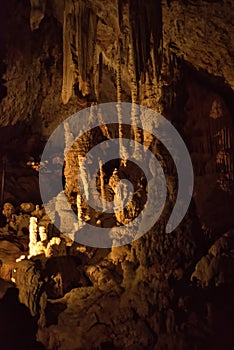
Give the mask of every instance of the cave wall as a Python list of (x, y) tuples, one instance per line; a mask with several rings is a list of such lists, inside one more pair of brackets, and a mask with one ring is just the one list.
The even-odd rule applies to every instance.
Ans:
[[(192, 120), (196, 119), (196, 109), (192, 115), (188, 108), (190, 98), (204, 105), (204, 122), (202, 134), (198, 142), (208, 144), (216, 131), (228, 133), (229, 144), (220, 147), (211, 157), (220, 159), (205, 167), (217, 167), (214, 171), (214, 188), (217, 182), (225, 203), (224, 208), (228, 208), (232, 184), (232, 142), (230, 134), (232, 133), (232, 111), (226, 100), (232, 100), (233, 78), (233, 28), (232, 23), (233, 5), (232, 1), (136, 1), (108, 1), (108, 3), (96, 1), (30, 1), (12, 2), (2, 4), (1, 36), (2, 46), (1, 60), (2, 74), (1, 92), (6, 94), (1, 103), (1, 126), (20, 125), (19, 133), (25, 133), (23, 148), (19, 153), (30, 158), (30, 153), (35, 153), (38, 160), (43, 147), (37, 147), (38, 138), (46, 140), (57, 125), (64, 119), (93, 102), (130, 101), (142, 104), (162, 113), (186, 134), (196, 138)], [(204, 73), (214, 78), (204, 95), (216, 93), (216, 87), (220, 85), (216, 100), (225, 110), (222, 125), (210, 135), (210, 126), (204, 126), (206, 115), (211, 114), (216, 102), (209, 102), (207, 97), (203, 104), (190, 82), (185, 83), (185, 66), (196, 72), (195, 76)], [(199, 152), (193, 156), (196, 175), (202, 177), (203, 162), (209, 162), (209, 155), (200, 157)], [(11, 133), (2, 127), (2, 153), (12, 152), (12, 137), (5, 137)], [(203, 218), (207, 201), (212, 201), (213, 191), (207, 195), (201, 186), (202, 195), (198, 206)], [(34, 135), (34, 150), (29, 149), (27, 140)], [(10, 183), (8, 187), (8, 199), (12, 200), (11, 190), (14, 184)], [(181, 116), (187, 108), (188, 123)], [(20, 135), (17, 143), (23, 142)], [(228, 216), (233, 216), (229, 207)], [(194, 141), (190, 148), (196, 148)], [(225, 92), (229, 88), (229, 95)], [(215, 210), (213, 217), (217, 217)]]
[[(232, 44), (233, 30), (232, 21), (233, 5), (232, 1), (159, 1), (136, 2), (126, 1), (108, 1), (108, 3), (96, 1), (66, 1), (64, 6), (63, 1), (31, 1), (12, 2), (2, 4), (1, 36), (3, 51), (1, 55), (5, 71), (2, 75), (4, 85), (7, 89), (7, 95), (1, 102), (1, 125), (15, 124), (21, 120), (35, 125), (35, 129), (48, 136), (57, 123), (87, 103), (87, 100), (102, 102), (101, 93), (108, 94), (109, 101), (130, 99), (155, 108), (160, 97), (161, 87), (171, 85), (175, 78), (178, 58), (188, 62), (197, 70), (203, 70), (216, 77), (220, 77), (233, 89), (233, 51)], [(111, 91), (105, 92), (101, 81), (112, 80)]]
[[(161, 220), (156, 228), (133, 244), (106, 252), (98, 260), (96, 251), (91, 254), (90, 264), (94, 263), (93, 286), (82, 290), (74, 289), (58, 302), (65, 305), (55, 323), (39, 329), (38, 337), (48, 349), (61, 348), (79, 349), (102, 348), (109, 342), (113, 348), (144, 349), (187, 349), (201, 349), (222, 344), (221, 334), (216, 332), (223, 320), (225, 311), (220, 305), (222, 298), (226, 298), (230, 304), (230, 315), (233, 308), (230, 290), (217, 292), (217, 299), (203, 287), (216, 288), (221, 278), (222, 283), (230, 283), (230, 275), (220, 276), (218, 272), (233, 264), (233, 256), (224, 257), (222, 249), (216, 255), (208, 250), (216, 240), (233, 227), (232, 217), (233, 189), (233, 111), (230, 105), (234, 87), (233, 64), (233, 2), (225, 0), (219, 1), (165, 1), (123, 1), (64, 1), (55, 0), (21, 1), (12, 0), (2, 3), (0, 36), (4, 50), (0, 51), (1, 69), (1, 133), (5, 133), (7, 125), (24, 127), (26, 137), (17, 134), (15, 138), (24, 142), (32, 134), (45, 141), (56, 126), (67, 117), (94, 102), (129, 101), (140, 103), (164, 114), (182, 133), (191, 153), (195, 172), (195, 183), (194, 200), (182, 224), (169, 236), (164, 233), (165, 222)], [(196, 278), (203, 283), (197, 290), (191, 283), (190, 278), (198, 261), (202, 261), (196, 271)], [(109, 271), (118, 271), (122, 278), (121, 282)], [(8, 139), (5, 139), (5, 153), (9, 152)], [(230, 231), (224, 240), (233, 241)], [(231, 335), (227, 328), (226, 340), (227, 344)], [(104, 275), (107, 282), (101, 281)]]

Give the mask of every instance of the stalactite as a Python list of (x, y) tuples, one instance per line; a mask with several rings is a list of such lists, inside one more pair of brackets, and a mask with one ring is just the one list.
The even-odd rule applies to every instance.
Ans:
[[(129, 57), (129, 70), (131, 82), (131, 91), (132, 103), (142, 103), (143, 101), (140, 97), (147, 95), (148, 99), (157, 94), (157, 85), (151, 81), (151, 76), (156, 76), (159, 82), (162, 62), (162, 23), (161, 2), (159, 1), (148, 0), (144, 2), (139, 0), (135, 1), (129, 0), (129, 20), (130, 34)], [(140, 130), (135, 128), (133, 131), (133, 136), (136, 141), (141, 142), (143, 137), (143, 136)], [(135, 114), (136, 111), (133, 107), (132, 116), (133, 122), (141, 116)], [(136, 143), (135, 155), (140, 154), (140, 149)], [(142, 13), (139, 18), (138, 13)], [(147, 100), (143, 103), (147, 105)]]
[[(143, 140), (142, 129), (139, 128), (135, 126), (132, 126), (133, 130), (134, 139), (135, 143), (134, 152), (134, 156), (137, 159), (141, 160), (142, 158), (142, 148), (141, 144)], [(140, 113), (139, 109), (136, 105), (132, 105), (131, 114), (132, 125), (135, 125), (137, 122), (138, 120), (138, 126), (139, 124), (140, 116), (139, 112)]]
[(126, 167), (126, 162), (129, 156), (127, 151), (122, 142), (124, 137), (123, 132), (123, 131), (122, 108), (120, 103), (122, 99), (121, 75), (121, 59), (122, 47), (121, 42), (119, 42), (118, 49), (116, 77), (117, 95), (117, 100), (118, 104), (117, 105), (118, 123), (119, 135), (118, 134), (119, 140), (119, 155), (121, 159), (121, 164)]
[(91, 8), (87, 7), (85, 1), (75, 1), (75, 21), (76, 19), (75, 45), (78, 57), (79, 85), (83, 95), (87, 95), (94, 91), (94, 84), (93, 67), (96, 66), (97, 59), (95, 53), (96, 44), (97, 24), (97, 16)]
[(117, 67), (116, 80), (117, 98), (117, 102), (121, 102), (122, 93), (121, 82), (121, 45), (119, 45), (118, 55), (117, 62)]
[(82, 202), (82, 197), (78, 192), (77, 197), (77, 213), (78, 219), (80, 222), (83, 218)]
[(64, 156), (66, 156), (67, 152), (69, 152), (74, 141), (74, 137), (71, 131), (70, 130), (69, 123), (65, 121), (64, 123), (64, 127), (65, 143)]
[(116, 69), (116, 61), (112, 61), (114, 60), (110, 58), (104, 53), (106, 52), (102, 51), (102, 61), (104, 66), (106, 66), (109, 71), (117, 70)]
[(109, 129), (108, 131), (108, 126), (103, 122), (103, 118), (101, 112), (100, 113), (98, 109), (97, 112), (97, 113), (99, 124), (99, 126), (103, 134), (103, 136), (109, 139), (111, 139), (111, 135)]
[(102, 211), (105, 211), (106, 209), (105, 201), (106, 201), (105, 189), (104, 176), (105, 175), (103, 171), (103, 165), (101, 160), (99, 160), (100, 176), (100, 187), (101, 197), (103, 200), (103, 207)]
[[(134, 25), (132, 22), (131, 31), (131, 40), (129, 50), (129, 61), (130, 65), (131, 83), (131, 90), (132, 108), (131, 112), (132, 128), (133, 139), (137, 142), (135, 142), (134, 156), (138, 157), (138, 159), (141, 159), (141, 147), (139, 143), (141, 143), (142, 139), (141, 131), (135, 127), (136, 122), (139, 120), (140, 116), (138, 115), (139, 111), (137, 107), (134, 105), (139, 103), (139, 96), (138, 67), (138, 59), (139, 61), (138, 53), (139, 52), (134, 50)], [(128, 10), (131, 11), (131, 8)]]
[(95, 100), (98, 101), (99, 99), (99, 85), (101, 80), (102, 70), (102, 53), (99, 51), (97, 46), (95, 46), (95, 50), (94, 55), (95, 59), (94, 61), (94, 65), (93, 69), (94, 69), (93, 75), (94, 85), (94, 92)]
[[(131, 46), (129, 52), (129, 56), (130, 66), (132, 67), (131, 74), (131, 99), (133, 104), (136, 104), (138, 101), (138, 88), (136, 78), (136, 70), (134, 56), (134, 51), (131, 42)], [(134, 125), (135, 117), (135, 109), (133, 105), (132, 106), (131, 116), (132, 122), (132, 126), (133, 136), (134, 140), (136, 140), (135, 129)]]
[(79, 89), (84, 97), (96, 91), (97, 93), (96, 80), (95, 82), (96, 76), (94, 71), (98, 64), (98, 54), (96, 51), (97, 17), (95, 13), (87, 5), (85, 1), (79, 1), (77, 0), (73, 1), (69, 0), (65, 2), (63, 30), (63, 76), (62, 99), (63, 103), (66, 104), (72, 95), (74, 82), (79, 82)]
[(35, 30), (39, 28), (40, 23), (44, 17), (45, 13), (46, 6), (47, 0), (30, 0), (31, 7), (30, 14), (30, 26), (32, 31)]
[[(136, 77), (139, 82), (141, 74), (147, 71), (147, 63), (150, 56), (150, 42), (152, 37), (153, 45), (154, 59), (156, 63), (156, 76), (158, 80), (160, 75), (161, 70), (162, 58), (162, 19), (161, 0), (149, 0), (145, 1), (137, 0), (129, 0), (129, 11), (131, 27), (132, 31), (131, 33), (132, 37), (133, 49), (136, 54), (135, 55)], [(137, 15), (141, 12), (141, 16)]]
[(71, 38), (74, 25), (73, 16), (72, 11), (73, 13), (73, 9), (71, 5), (70, 0), (68, 0), (65, 4), (64, 14), (63, 33), (63, 72), (62, 95), (62, 103), (67, 104), (69, 100), (72, 95), (75, 75), (75, 69), (72, 57), (71, 44)]
[[(132, 103), (137, 103), (138, 101), (138, 87), (137, 76), (138, 72), (137, 61), (136, 57), (137, 53), (134, 49), (134, 44), (133, 33), (132, 35), (131, 42), (129, 48), (129, 61), (130, 65), (129, 68), (131, 83), (130, 81), (131, 89), (131, 95)], [(134, 29), (135, 28), (132, 28), (132, 32)]]
[(81, 183), (82, 181), (83, 186), (83, 190), (87, 199), (89, 199), (89, 179), (84, 162), (83, 163), (84, 157), (79, 155), (78, 158), (79, 166), (80, 172), (79, 170), (80, 178)]

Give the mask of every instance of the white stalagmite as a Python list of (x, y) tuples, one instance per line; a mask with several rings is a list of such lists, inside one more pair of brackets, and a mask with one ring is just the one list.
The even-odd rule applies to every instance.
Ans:
[(82, 198), (80, 194), (77, 194), (77, 210), (78, 220), (82, 220), (82, 201), (81, 197)]
[(32, 256), (36, 254), (37, 244), (37, 219), (36, 217), (32, 217), (30, 218), (29, 233), (29, 256)]
[(47, 240), (48, 239), (46, 231), (46, 228), (43, 226), (39, 226), (39, 232), (40, 240), (43, 242)]

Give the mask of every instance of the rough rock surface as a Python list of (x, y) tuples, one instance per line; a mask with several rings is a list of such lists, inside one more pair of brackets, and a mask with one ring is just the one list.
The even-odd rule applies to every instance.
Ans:
[(4, 241), (0, 241), (0, 259), (1, 263), (0, 272), (0, 277), (5, 280), (11, 282), (11, 279), (13, 271), (16, 265), (16, 259), (20, 257), (22, 253), (21, 249), (14, 244), (6, 240), (2, 240)]
[[(18, 202), (27, 201), (38, 203), (37, 165), (44, 143), (55, 127), (68, 116), (93, 103), (116, 101), (132, 101), (162, 112), (181, 132), (190, 151), (195, 171), (195, 191), (190, 209), (180, 226), (169, 235), (165, 233), (165, 224), (176, 193), (174, 187), (175, 177), (170, 175), (170, 164), (164, 159), (164, 168), (169, 180), (169, 204), (163, 217), (151, 231), (133, 244), (110, 250), (94, 249), (73, 245), (68, 249), (71, 256), (59, 257), (65, 264), (61, 272), (57, 260), (50, 260), (48, 270), (43, 271), (44, 258), (19, 262), (16, 282), (21, 300), (39, 320), (38, 338), (49, 349), (156, 349), (233, 349), (233, 254), (231, 229), (233, 229), (233, 92), (234, 84), (233, 59), (233, 23), (234, 3), (230, 0), (172, 0), (66, 1), (54, 0), (42, 1), (10, 0), (2, 4), (0, 18), (0, 88), (1, 157), (7, 155), (5, 199)], [(3, 257), (3, 266), (10, 260), (10, 267), (2, 276), (9, 280), (13, 262), (19, 252), (15, 244), (7, 243), (8, 251)], [(72, 193), (74, 167), (70, 172), (67, 166), (65, 173), (67, 185)], [(82, 260), (82, 268), (74, 263), (74, 257)], [(54, 153), (51, 161), (59, 161)], [(40, 220), (48, 225), (48, 217)]]

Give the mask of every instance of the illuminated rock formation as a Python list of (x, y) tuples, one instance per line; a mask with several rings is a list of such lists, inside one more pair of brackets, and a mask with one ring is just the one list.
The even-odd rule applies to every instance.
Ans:
[[(234, 3), (230, 0), (210, 1), (176, 0), (78, 0), (24, 1), (10, 0), (2, 3), (0, 17), (0, 101), (0, 139), (1, 159), (6, 154), (4, 201), (14, 203), (15, 212), (9, 225), (0, 228), (0, 272), (2, 277), (15, 283), (20, 292), (20, 299), (39, 321), (38, 336), (47, 349), (135, 349), (233, 349), (233, 239), (231, 231), (233, 227), (233, 95), (234, 81), (233, 58), (233, 19)], [(165, 226), (176, 199), (178, 186), (176, 170), (170, 155), (161, 143), (147, 132), (136, 128), (108, 125), (92, 130), (79, 140), (65, 124), (65, 139), (56, 141), (58, 152), (65, 147), (65, 162), (56, 152), (46, 161), (64, 165), (64, 191), (72, 207), (80, 220), (79, 227), (74, 227), (73, 217), (69, 216), (62, 200), (52, 200), (47, 214), (38, 208), (21, 209), (20, 203), (40, 204), (40, 193), (38, 187), (38, 165), (46, 140), (61, 122), (83, 108), (111, 101), (122, 101), (139, 103), (161, 113), (172, 122), (182, 136), (191, 154), (195, 175), (195, 189), (190, 209), (178, 228), (170, 234), (165, 234)], [(120, 145), (123, 159), (104, 164), (99, 161), (100, 173), (96, 177), (97, 189), (103, 198), (121, 203), (127, 197), (126, 185), (117, 186), (123, 177), (134, 181), (134, 199), (126, 212), (116, 211), (111, 219), (90, 209), (79, 191), (78, 180), (82, 181), (87, 197), (90, 181), (82, 161), (88, 151), (98, 143), (120, 136), (141, 142), (155, 153), (166, 175), (167, 189), (167, 202), (161, 219), (146, 235), (130, 244), (118, 248), (98, 249), (81, 246), (70, 240), (76, 231), (91, 223), (99, 227), (108, 223), (120, 225), (138, 215), (151, 191), (160, 195), (157, 188), (148, 189), (144, 178), (127, 161), (129, 152)], [(55, 220), (58, 213), (62, 213), (62, 229), (67, 235), (66, 240), (50, 222), (48, 212)], [(133, 150), (135, 159), (141, 159), (137, 142)], [(133, 105), (131, 116), (133, 122), (140, 120)], [(30, 225), (30, 251), (28, 255), (28, 233), (30, 216), (34, 217)], [(157, 117), (148, 127), (157, 128)], [(118, 122), (122, 122), (121, 108), (118, 108)], [(157, 211), (157, 203), (152, 203), (152, 213)], [(40, 164), (46, 172), (48, 163)], [(57, 174), (50, 174), (56, 184)], [(104, 119), (98, 114), (100, 125)], [(74, 141), (71, 152), (68, 147)], [(4, 164), (0, 161), (0, 173)]]
[(37, 239), (37, 232), (38, 234), (37, 228), (38, 230), (37, 222), (37, 218), (33, 217), (30, 218), (29, 233), (29, 255), (30, 257), (34, 255), (36, 255)]

